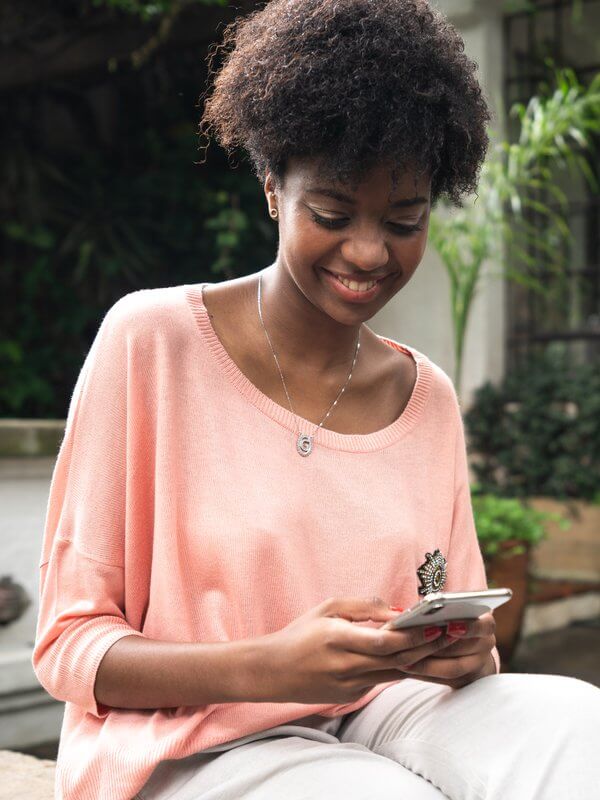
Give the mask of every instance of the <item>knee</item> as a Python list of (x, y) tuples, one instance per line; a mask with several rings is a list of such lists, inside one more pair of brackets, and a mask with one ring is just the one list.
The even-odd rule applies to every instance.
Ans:
[(600, 716), (600, 689), (588, 682), (572, 677), (532, 673), (503, 673), (493, 677), (498, 693), (513, 709), (518, 708), (521, 715), (531, 722), (552, 723), (552, 728), (570, 729), (577, 731), (597, 729)]
[(586, 699), (595, 704), (600, 697), (600, 689), (589, 682), (573, 677), (540, 673), (502, 673), (492, 677), (507, 688), (511, 693), (528, 696), (538, 699), (553, 699), (564, 702), (573, 699), (577, 700)]

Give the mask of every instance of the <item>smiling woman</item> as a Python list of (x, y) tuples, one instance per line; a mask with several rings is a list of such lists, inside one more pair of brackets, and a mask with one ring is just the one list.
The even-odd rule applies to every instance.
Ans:
[[(363, 406), (352, 406), (349, 393), (344, 396), (344, 409), (353, 420), (366, 415), (360, 408), (380, 406), (383, 386), (396, 382), (396, 402), (382, 410), (384, 419), (402, 409), (398, 399), (412, 390), (415, 374), (410, 358), (389, 348), (365, 324), (409, 282), (421, 260), (426, 246), (430, 211), (441, 196), (459, 205), (463, 194), (473, 191), (489, 143), (486, 127), (491, 115), (475, 74), (477, 65), (466, 56), (459, 32), (424, 0), (356, 0), (340, 3), (329, 0), (275, 0), (224, 28), (222, 44), (212, 53), (208, 67), (214, 84), (207, 88), (199, 133), (209, 142), (212, 134), (230, 154), (238, 147), (246, 152), (263, 187), (270, 215), (280, 226), (277, 261), (263, 272), (265, 325), (288, 382), (287, 386), (303, 416), (318, 423), (336, 386), (343, 385), (360, 334), (360, 356), (352, 377), (355, 390), (366, 377), (373, 391), (361, 393)], [(250, 345), (236, 360), (238, 364), (263, 361), (253, 373), (254, 382), (275, 399), (281, 398), (281, 386), (262, 330), (256, 328), (257, 275), (249, 280), (230, 281), (206, 291), (207, 304), (224, 336), (226, 308), (237, 308)], [(343, 430), (342, 409), (328, 421)], [(219, 52), (224, 56), (220, 70), (213, 72), (214, 56)], [(292, 367), (300, 358), (303, 364), (302, 377)]]
[(486, 147), (488, 111), (457, 31), (423, 0), (273, 0), (224, 32), (230, 49), (202, 119), (228, 149), (238, 143), (247, 150), (263, 185), (268, 212), (279, 228), (276, 262), (244, 278), (132, 292), (107, 311), (75, 387), (51, 487), (40, 565), (40, 612), (32, 663), (41, 684), (66, 705), (57, 764), (57, 800), (240, 800), (314, 799), (523, 800), (595, 796), (600, 692), (588, 683), (550, 676), (501, 674), (492, 613), (451, 626), (380, 631), (382, 625), (419, 600), (423, 571), (433, 554), (440, 568), (436, 587), (449, 592), (485, 589), (487, 582), (473, 517), (463, 423), (456, 393), (447, 374), (416, 348), (373, 333), (365, 323), (409, 281), (423, 257), (431, 207), (442, 193), (455, 200), (473, 188)]

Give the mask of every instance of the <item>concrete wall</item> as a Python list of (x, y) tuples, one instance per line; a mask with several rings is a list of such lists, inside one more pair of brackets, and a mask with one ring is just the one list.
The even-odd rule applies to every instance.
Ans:
[[(411, 345), (422, 351), (454, 378), (454, 363), (450, 301), (450, 287), (447, 273), (433, 246), (429, 242), (424, 258), (409, 284), (369, 322), (369, 326), (377, 333)], [(488, 379), (497, 382), (504, 375), (505, 353), (505, 284), (500, 275), (503, 265), (489, 263), (484, 266), (481, 284), (473, 304), (466, 336), (462, 378), (461, 405), (466, 410), (471, 402), (473, 391)], [(497, 0), (431, 0), (432, 4), (441, 10), (460, 31), (465, 43), (465, 53), (478, 64), (478, 76), (494, 117), (490, 127), (504, 137), (503, 80), (503, 51), (502, 3)]]
[[(58, 739), (64, 709), (64, 705), (48, 695), (38, 682), (31, 663), (31, 654), (34, 642), (38, 607), (39, 563), (51, 474), (55, 461), (55, 457), (0, 458), (0, 576), (8, 575), (25, 589), (32, 602), (20, 618), (0, 629), (0, 749), (28, 747)], [(3, 434), (7, 426), (0, 423), (0, 442), (4, 441)]]

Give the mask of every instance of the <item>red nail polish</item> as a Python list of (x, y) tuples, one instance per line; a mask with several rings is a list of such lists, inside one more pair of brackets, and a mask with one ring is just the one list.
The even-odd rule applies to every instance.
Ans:
[(450, 622), (448, 626), (448, 633), (460, 635), (464, 635), (467, 631), (467, 627), (465, 623), (461, 622)]
[(390, 609), (396, 611), (401, 612), (405, 609), (399, 606), (390, 606)]
[(442, 633), (442, 629), (439, 627), (429, 627), (424, 629), (424, 638), (427, 640), (431, 640), (438, 637)]

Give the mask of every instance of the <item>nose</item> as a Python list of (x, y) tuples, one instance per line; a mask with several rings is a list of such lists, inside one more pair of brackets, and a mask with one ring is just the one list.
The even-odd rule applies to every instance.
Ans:
[(370, 230), (356, 231), (343, 240), (341, 247), (341, 255), (345, 263), (352, 266), (354, 272), (370, 272), (385, 267), (389, 260), (389, 254), (385, 236), (371, 228)]

